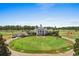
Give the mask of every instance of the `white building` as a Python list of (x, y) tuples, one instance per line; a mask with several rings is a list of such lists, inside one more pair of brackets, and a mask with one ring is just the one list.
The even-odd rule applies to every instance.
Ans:
[(43, 27), (42, 26), (41, 24), (40, 27), (37, 27), (36, 25), (35, 30), (36, 35), (46, 35), (47, 31), (47, 29)]

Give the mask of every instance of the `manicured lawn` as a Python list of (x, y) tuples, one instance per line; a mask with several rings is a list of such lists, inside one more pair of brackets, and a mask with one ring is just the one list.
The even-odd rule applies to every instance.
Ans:
[(13, 49), (14, 50), (22, 52), (25, 52), (28, 53), (26, 52), (31, 53), (57, 53), (67, 51), (71, 49), (72, 47), (72, 43), (64, 39), (56, 37), (50, 36), (29, 36), (31, 37), (19, 38), (17, 39), (12, 41), (11, 43), (10, 41), (9, 47)]

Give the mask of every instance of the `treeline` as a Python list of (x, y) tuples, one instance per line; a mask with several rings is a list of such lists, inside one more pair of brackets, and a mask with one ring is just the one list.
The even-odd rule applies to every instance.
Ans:
[(14, 26), (10, 25), (5, 25), (7, 26), (0, 26), (0, 30), (32, 30), (36, 27), (34, 26), (26, 26), (28, 25), (22, 26), (18, 25)]
[[(4, 26), (0, 26), (0, 30), (34, 30), (35, 28), (35, 26), (30, 26), (26, 25), (22, 26), (18, 25), (13, 26), (15, 25), (8, 25)], [(70, 27), (66, 27), (56, 28), (56, 26), (54, 27), (45, 27), (45, 28), (54, 30), (55, 29), (56, 29), (60, 30), (58, 29), (67, 30), (79, 30), (79, 27), (72, 27), (74, 26)]]
[[(12, 25), (7, 25), (5, 26), (0, 26), (0, 30), (34, 30), (36, 26), (31, 26), (23, 25), (25, 26), (15, 25), (16, 26)], [(46, 27), (44, 28), (51, 29), (55, 29), (55, 27)]]
[(60, 28), (57, 29), (68, 30), (79, 30), (79, 27), (62, 27)]

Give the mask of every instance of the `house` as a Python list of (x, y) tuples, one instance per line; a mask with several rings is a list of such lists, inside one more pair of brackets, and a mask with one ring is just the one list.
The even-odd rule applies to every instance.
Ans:
[(46, 35), (47, 33), (47, 28), (42, 27), (42, 26), (41, 24), (39, 28), (38, 26), (35, 27), (35, 31), (33, 31), (37, 34), (35, 35)]

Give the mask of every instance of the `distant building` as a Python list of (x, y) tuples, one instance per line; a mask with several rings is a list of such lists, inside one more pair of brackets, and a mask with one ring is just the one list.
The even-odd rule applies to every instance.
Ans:
[(40, 27), (36, 26), (35, 29), (35, 30), (36, 35), (46, 35), (47, 31), (47, 29), (43, 27), (42, 26), (41, 24)]
[(29, 35), (25, 32), (22, 32), (12, 35), (12, 38), (23, 37), (27, 37)]

